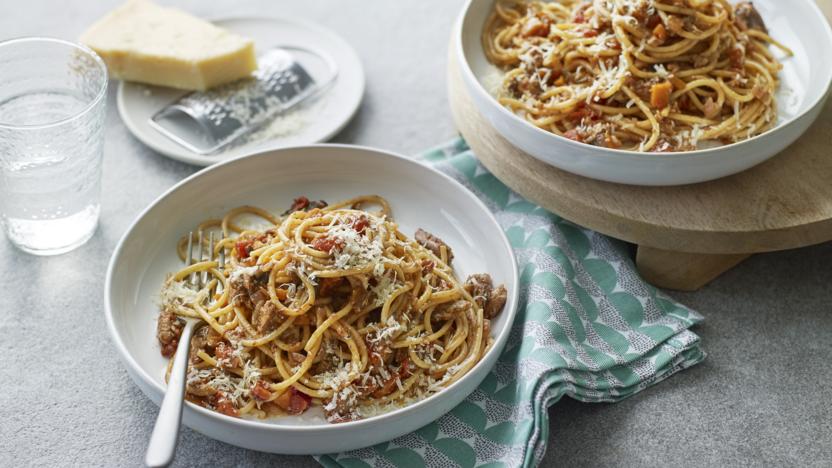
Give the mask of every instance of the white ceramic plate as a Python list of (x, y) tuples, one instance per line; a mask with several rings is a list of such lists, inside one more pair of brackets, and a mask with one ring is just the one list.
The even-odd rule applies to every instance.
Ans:
[(730, 175), (752, 167), (774, 156), (796, 140), (816, 119), (828, 95), (832, 81), (832, 31), (823, 14), (813, 0), (755, 0), (754, 4), (760, 12), (773, 36), (795, 51), (795, 56), (783, 60), (784, 69), (781, 73), (782, 87), (777, 97), (780, 109), (778, 126), (765, 134), (738, 143), (705, 150), (665, 154), (613, 150), (580, 143), (555, 135), (532, 125), (498, 103), (489, 90), (502, 73), (485, 58), (480, 39), (484, 24), (493, 7), (494, 0), (469, 0), (459, 19), (455, 36), (454, 51), (461, 66), (466, 87), (479, 110), (503, 137), (527, 153), (554, 166), (583, 176), (606, 181), (640, 185), (676, 185), (706, 181)]
[(338, 66), (338, 75), (335, 83), (316, 100), (304, 104), (291, 112), (296, 114), (298, 120), (287, 116), (277, 117), (283, 120), (273, 138), (266, 141), (257, 141), (230, 147), (214, 155), (201, 155), (188, 150), (163, 135), (149, 125), (147, 120), (159, 110), (186, 93), (178, 90), (127, 82), (120, 82), (117, 97), (117, 105), (121, 118), (134, 136), (152, 149), (171, 158), (194, 165), (205, 166), (262, 150), (316, 143), (328, 140), (346, 125), (358, 109), (363, 98), (365, 79), (362, 65), (358, 56), (351, 46), (339, 36), (329, 30), (302, 20), (286, 18), (232, 18), (214, 20), (215, 24), (243, 36), (253, 39), (258, 53), (277, 46), (293, 46), (318, 51), (328, 55)]
[(158, 405), (163, 395), (163, 371), (167, 361), (161, 357), (155, 334), (158, 292), (167, 274), (182, 267), (174, 251), (177, 240), (201, 220), (218, 216), (237, 205), (252, 204), (281, 213), (297, 195), (334, 201), (361, 194), (378, 194), (387, 198), (403, 232), (412, 234), (419, 226), (439, 236), (455, 250), (454, 266), (461, 279), (474, 272), (490, 272), (496, 284), (505, 284), (510, 294), (505, 308), (491, 326), (495, 344), (478, 365), (449, 388), (411, 406), (365, 420), (330, 425), (311, 411), (301, 416), (257, 421), (232, 418), (190, 403), (184, 407), (184, 424), (210, 437), (250, 449), (289, 454), (330, 453), (372, 445), (412, 431), (432, 421), (456, 406), (481, 383), (496, 361), (507, 340), (518, 302), (518, 282), (516, 262), (506, 236), (484, 204), (457, 182), (427, 166), (398, 155), (367, 148), (339, 145), (318, 145), (265, 152), (222, 163), (199, 172), (169, 190), (140, 215), (121, 240), (109, 264), (105, 287), (105, 310), (108, 327), (116, 347), (136, 384)]

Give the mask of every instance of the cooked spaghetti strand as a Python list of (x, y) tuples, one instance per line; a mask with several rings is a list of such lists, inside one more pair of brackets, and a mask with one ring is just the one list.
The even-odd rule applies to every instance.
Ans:
[(749, 1), (733, 5), (724, 0), (557, 0), (544, 1), (498, 0), (481, 37), (487, 58), (504, 71), (499, 89), (495, 91), (499, 102), (534, 125), (573, 140), (607, 148), (659, 152), (689, 151), (715, 144), (727, 144), (747, 139), (771, 129), (777, 122), (776, 94), (782, 64), (770, 49), (771, 44), (788, 57), (793, 52), (769, 36), (762, 18)]
[[(198, 262), (170, 275), (163, 288), (158, 338), (164, 355), (171, 357), (182, 325), (178, 317), (201, 318), (207, 325), (195, 332), (189, 366), (187, 397), (197, 403), (231, 416), (264, 417), (277, 414), (298, 414), (319, 405), (331, 422), (359, 419), (416, 401), (451, 385), (479, 362), (491, 346), (490, 321), (504, 305), (507, 293), (503, 286), (494, 287), (488, 274), (472, 275), (462, 284), (451, 266), (453, 251), (440, 239), (420, 229), (413, 240), (399, 231), (388, 202), (380, 196), (361, 196), (331, 205), (298, 197), (285, 215), (277, 216), (257, 207), (244, 206), (231, 210), (222, 218), (207, 221), (198, 226), (224, 235), (215, 254), (225, 249), (225, 265), (214, 261)], [(213, 279), (197, 291), (186, 280), (193, 273), (208, 272)], [(254, 218), (260, 226), (245, 225)], [(177, 244), (181, 259), (184, 242)]]

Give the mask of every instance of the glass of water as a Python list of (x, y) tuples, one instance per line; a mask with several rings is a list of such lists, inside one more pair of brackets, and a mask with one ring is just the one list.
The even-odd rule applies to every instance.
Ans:
[(46, 38), (23, 38), (0, 42), (0, 217), (8, 239), (21, 250), (38, 255), (52, 255), (67, 252), (81, 245), (91, 238), (98, 224), (104, 123), (108, 79), (106, 66), (96, 54), (85, 47), (61, 40)]

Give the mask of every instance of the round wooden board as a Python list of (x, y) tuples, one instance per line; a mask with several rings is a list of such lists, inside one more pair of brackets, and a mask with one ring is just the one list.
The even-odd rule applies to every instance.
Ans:
[(767, 162), (740, 174), (710, 182), (676, 187), (649, 187), (622, 185), (589, 179), (560, 170), (538, 160), (513, 146), (499, 134), (477, 110), (464, 85), (456, 57), (451, 46), (448, 71), (449, 100), (457, 127), (481, 162), (504, 183), (528, 199), (571, 221), (602, 233), (646, 247), (667, 251), (703, 254), (747, 254), (796, 248), (832, 240), (832, 155), (830, 151), (830, 137), (832, 133), (832, 99), (828, 102), (817, 122), (798, 142)]

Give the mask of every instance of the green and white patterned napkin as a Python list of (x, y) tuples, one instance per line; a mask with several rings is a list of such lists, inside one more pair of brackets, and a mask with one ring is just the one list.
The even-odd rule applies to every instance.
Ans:
[(461, 139), (422, 154), (424, 159), (466, 185), (492, 210), (511, 241), (519, 263), (522, 290), (518, 314), (505, 349), (493, 371), (473, 394), (441, 419), (403, 437), (365, 449), (318, 457), (318, 461), (327, 468), (380, 466), (385, 467), (513, 467), (537, 465), (545, 452), (549, 425), (547, 409), (564, 395), (586, 402), (614, 402), (625, 398), (705, 359), (697, 336), (687, 329), (703, 319), (700, 315), (673, 300), (640, 279), (623, 243), (579, 227), (527, 201), (505, 186), (482, 166)]

